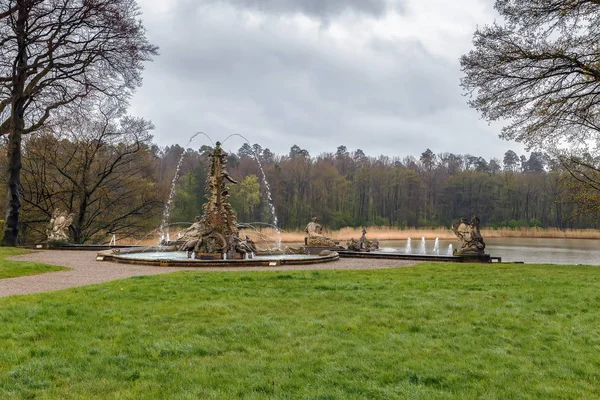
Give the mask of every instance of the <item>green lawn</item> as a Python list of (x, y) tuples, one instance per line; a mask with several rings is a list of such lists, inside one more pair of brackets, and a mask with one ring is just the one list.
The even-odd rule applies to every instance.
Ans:
[(31, 275), (54, 271), (66, 270), (67, 268), (62, 267), (30, 262), (10, 261), (5, 259), (8, 257), (30, 253), (30, 251), (22, 249), (10, 247), (0, 247), (0, 279), (16, 277), (20, 276)]
[(488, 265), (423, 264), (415, 267), (392, 270), (358, 271), (203, 273), (187, 272), (136, 278), (50, 293), (0, 299), (0, 399), (20, 398), (217, 399), (237, 398), (364, 399), (444, 399), (597, 398), (600, 390), (600, 268), (500, 264)]

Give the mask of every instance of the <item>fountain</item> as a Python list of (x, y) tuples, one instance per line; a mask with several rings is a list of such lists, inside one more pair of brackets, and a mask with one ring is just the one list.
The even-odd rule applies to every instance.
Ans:
[(439, 238), (436, 237), (435, 239), (433, 251), (433, 254), (439, 256)]
[(428, 252), (425, 237), (421, 238), (418, 251), (413, 253), (411, 239), (408, 236), (403, 253), (401, 249), (385, 247), (376, 251), (362, 253), (357, 251), (349, 246), (347, 250), (338, 251), (340, 257), (364, 258), (377, 259), (389, 259), (422, 261), (443, 262), (473, 262), (482, 263), (501, 262), (501, 257), (492, 257), (488, 254), (482, 253), (485, 246), (478, 229), (479, 219), (475, 216), (470, 223), (463, 218), (452, 225), (452, 228), (462, 242), (461, 250), (457, 252), (450, 243), (446, 254), (440, 254), (440, 240), (437, 236), (434, 241), (433, 249)]
[(346, 242), (347, 250), (353, 251), (366, 252), (376, 251), (379, 250), (379, 240), (376, 238), (371, 241), (367, 239), (366, 234), (367, 233), (366, 228), (362, 227), (362, 234), (359, 240), (357, 241), (353, 238)]
[(420, 249), (419, 254), (424, 255), (428, 254), (427, 253), (426, 248), (426, 242), (424, 237), (422, 237), (421, 240), (420, 245)]
[(184, 158), (186, 149), (197, 136), (202, 135), (206, 136), (210, 142), (214, 144), (211, 139), (206, 133), (202, 132), (197, 132), (191, 136), (182, 153), (178, 162), (176, 166), (176, 170), (174, 176), (172, 180), (168, 199), (165, 205), (163, 213), (162, 220), (161, 224), (159, 228), (159, 243), (167, 242), (171, 241), (167, 238), (168, 234), (165, 234), (165, 229), (168, 225), (170, 217), (170, 213), (175, 196), (176, 185)]
[(254, 160), (256, 161), (261, 172), (262, 180), (266, 191), (269, 209), (271, 213), (273, 219), (273, 223), (275, 228), (278, 233), (280, 230), (278, 227), (278, 219), (276, 214), (270, 186), (267, 180), (266, 174), (263, 168), (262, 164), (258, 155), (255, 151), (246, 137), (238, 133), (235, 133), (228, 136), (223, 142), (224, 144), (230, 137), (237, 136), (241, 138), (249, 145), (252, 150), (252, 155)]
[[(338, 253), (332, 252), (323, 255), (315, 256), (303, 254), (285, 255), (260, 255), (260, 251), (248, 237), (244, 239), (240, 238), (236, 214), (228, 201), (229, 197), (228, 184), (238, 184), (228, 173), (226, 167), (228, 154), (221, 148), (221, 143), (217, 142), (211, 156), (211, 163), (210, 172), (207, 178), (207, 190), (206, 197), (207, 201), (203, 206), (203, 212), (201, 216), (196, 217), (194, 224), (184, 231), (180, 239), (185, 242), (179, 246), (161, 246), (149, 248), (142, 250), (136, 248), (105, 251), (98, 254), (98, 260), (110, 260), (120, 262), (140, 263), (164, 266), (187, 265), (201, 266), (208, 265), (265, 265), (298, 264), (332, 261), (339, 259)], [(168, 233), (164, 236), (168, 239)]]

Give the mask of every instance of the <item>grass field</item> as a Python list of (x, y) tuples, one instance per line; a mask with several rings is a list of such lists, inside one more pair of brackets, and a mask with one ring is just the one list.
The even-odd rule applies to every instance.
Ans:
[(0, 398), (177, 399), (277, 398), (328, 399), (448, 399), (595, 398), (600, 392), (600, 268), (499, 264), (485, 265), (422, 264), (416, 267), (391, 270), (209, 273), (187, 272), (131, 279), (50, 293), (0, 299)]
[(37, 263), (5, 260), (9, 257), (28, 253), (29, 251), (22, 249), (7, 247), (0, 247), (0, 279), (7, 278), (44, 273), (54, 271), (66, 270), (68, 268)]

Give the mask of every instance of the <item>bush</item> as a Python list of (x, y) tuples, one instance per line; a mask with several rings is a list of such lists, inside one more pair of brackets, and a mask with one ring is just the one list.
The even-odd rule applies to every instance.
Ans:
[(535, 218), (533, 218), (529, 220), (529, 227), (542, 227), (542, 225), (541, 221)]
[(529, 227), (529, 223), (525, 220), (522, 219), (518, 220), (513, 220), (515, 219), (506, 222), (503, 222), (502, 225), (511, 228), (516, 228)]

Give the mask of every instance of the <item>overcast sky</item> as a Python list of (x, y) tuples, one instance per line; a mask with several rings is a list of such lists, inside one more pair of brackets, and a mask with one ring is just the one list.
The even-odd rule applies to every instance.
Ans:
[[(196, 131), (205, 131), (216, 141), (236, 132), (278, 154), (285, 154), (295, 144), (315, 155), (324, 152), (333, 152), (342, 144), (352, 151), (360, 148), (369, 156), (418, 156), (428, 147), (436, 153), (451, 152), (502, 158), (508, 148), (523, 154), (522, 145), (498, 139), (500, 125), (490, 126), (468, 107), (459, 84), (461, 74), (458, 58), (471, 48), (471, 38), (476, 26), (494, 22), (493, 0), (139, 0), (149, 39), (160, 47), (160, 56), (146, 66), (143, 85), (133, 99), (130, 113), (153, 120), (155, 141), (160, 145), (185, 144)], [(223, 147), (236, 151), (244, 142), (239, 138), (231, 138)], [(189, 147), (198, 148), (208, 142), (200, 135)]]

